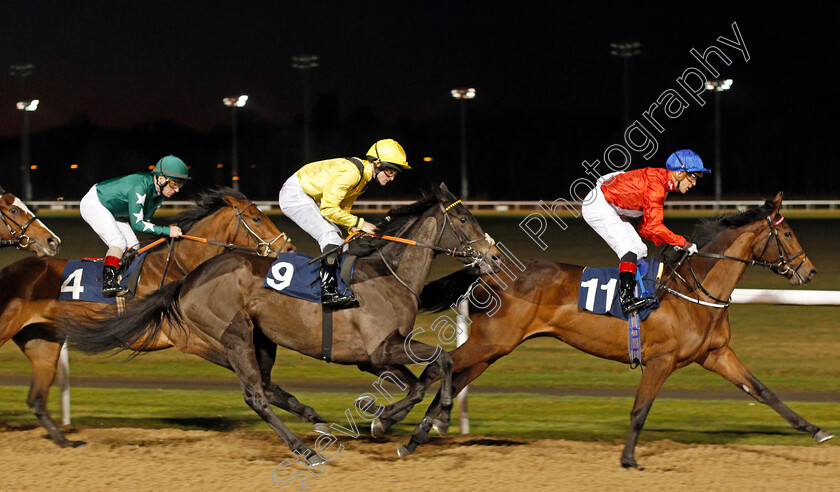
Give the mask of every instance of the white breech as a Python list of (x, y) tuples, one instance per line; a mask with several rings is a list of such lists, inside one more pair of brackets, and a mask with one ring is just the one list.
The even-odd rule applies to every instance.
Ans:
[(135, 234), (130, 225), (126, 222), (120, 222), (116, 220), (109, 210), (103, 206), (98, 197), (95, 184), (80, 201), (80, 212), (82, 217), (98, 235), (109, 248), (118, 248), (123, 252), (132, 247), (136, 247), (139, 242)]
[(639, 259), (647, 256), (647, 248), (632, 224), (627, 220), (627, 216), (636, 217), (640, 216), (641, 212), (633, 210), (626, 210), (616, 207), (608, 202), (600, 188), (601, 184), (614, 174), (609, 174), (600, 178), (595, 187), (587, 194), (582, 207), (582, 213), (585, 220), (605, 241), (617, 255), (619, 259), (629, 252), (635, 253)]
[(338, 226), (324, 218), (317, 203), (303, 191), (299, 179), (296, 175), (292, 175), (284, 184), (279, 193), (279, 204), (282, 212), (317, 241), (319, 246), (323, 252), (328, 245), (336, 245), (340, 246), (343, 242)]

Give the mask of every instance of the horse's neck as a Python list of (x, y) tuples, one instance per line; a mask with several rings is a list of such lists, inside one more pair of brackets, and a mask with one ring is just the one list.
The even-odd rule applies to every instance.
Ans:
[[(182, 277), (182, 271), (190, 272), (203, 262), (223, 252), (223, 247), (183, 239), (175, 241), (166, 277), (171, 280)], [(228, 209), (222, 209), (200, 220), (187, 231), (185, 231), (188, 235), (205, 238), (229, 244), (235, 244), (242, 241), (242, 233), (237, 234), (233, 221), (227, 221), (224, 227), (217, 226), (218, 220), (213, 220), (219, 214)], [(159, 282), (165, 266), (166, 259), (170, 256), (168, 247), (150, 252), (143, 268), (143, 280)]]
[[(402, 254), (397, 257), (389, 255), (387, 249), (395, 250), (399, 247), (396, 243), (383, 250), (383, 254), (397, 274), (414, 292), (419, 293), (422, 289), (431, 272), (431, 266), (435, 256), (434, 251), (428, 248), (405, 245)], [(426, 217), (420, 219), (411, 229), (408, 236), (419, 243), (433, 244), (438, 228), (435, 217)]]
[[(704, 275), (697, 276), (706, 290), (718, 299), (728, 299), (746, 270), (747, 264), (736, 261), (720, 259), (704, 261), (711, 262), (711, 266)], [(747, 230), (734, 235), (732, 241), (727, 243), (726, 247), (720, 254), (730, 257), (746, 260), (750, 258), (753, 246), (757, 236), (753, 230)]]

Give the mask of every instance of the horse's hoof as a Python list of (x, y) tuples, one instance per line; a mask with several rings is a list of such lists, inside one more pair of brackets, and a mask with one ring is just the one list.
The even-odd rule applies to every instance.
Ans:
[(332, 434), (329, 426), (327, 423), (316, 423), (314, 424), (313, 425), (313, 430), (318, 433), (325, 435), (330, 435)]
[(626, 468), (639, 469), (639, 467), (635, 459), (626, 459), (622, 458), (621, 463), (622, 467)]
[(398, 457), (403, 458), (412, 454), (405, 446), (400, 446), (397, 451)]
[(384, 436), (386, 432), (384, 426), (379, 418), (375, 418), (371, 423), (371, 436), (374, 438), (379, 438)]
[(432, 424), (432, 428), (441, 436), (446, 436), (448, 431), (449, 423), (439, 419), (434, 419)]
[(317, 453), (310, 451), (310, 455), (307, 457), (307, 461), (310, 466), (317, 466), (326, 463), (326, 460)]
[(60, 447), (65, 448), (75, 448), (87, 445), (86, 441), (78, 441), (64, 440), (62, 441), (57, 443)]
[(816, 443), (821, 443), (831, 439), (835, 436), (834, 435), (825, 431), (821, 429), (818, 432), (813, 435), (813, 438)]

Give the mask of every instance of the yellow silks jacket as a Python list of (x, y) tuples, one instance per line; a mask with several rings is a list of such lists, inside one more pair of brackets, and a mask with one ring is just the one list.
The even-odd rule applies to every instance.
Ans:
[(353, 227), (360, 228), (365, 220), (350, 213), (352, 206), (357, 198), (363, 193), (367, 184), (373, 177), (373, 167), (370, 162), (362, 160), (364, 171), (360, 181), (359, 169), (354, 163), (343, 157), (310, 163), (302, 167), (296, 174), (300, 181), (302, 189), (318, 203), (322, 215), (328, 220), (349, 229)]

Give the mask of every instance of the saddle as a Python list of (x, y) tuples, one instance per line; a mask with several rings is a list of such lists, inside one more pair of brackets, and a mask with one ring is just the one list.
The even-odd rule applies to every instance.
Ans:
[[(319, 271), (319, 266), (318, 262), (310, 263), (313, 257), (298, 253), (280, 253), (277, 258), (272, 264), (263, 282), (263, 287), (272, 289), (289, 296), (312, 302), (321, 303), (321, 297)], [(356, 256), (342, 256), (340, 260), (339, 268), (338, 289), (343, 292), (349, 288)]]
[[(79, 260), (69, 260), (65, 266), (61, 276), (61, 282), (58, 296), (58, 300), (70, 301), (95, 302), (105, 304), (117, 304), (118, 298), (101, 296), (102, 282), (103, 258), (83, 258)], [(145, 253), (126, 259), (132, 262), (126, 267), (122, 268), (123, 274), (119, 285), (128, 290), (127, 296), (135, 296), (141, 271), (146, 255)]]
[[(618, 291), (618, 268), (596, 268), (586, 267), (582, 274), (578, 298), (578, 307), (596, 314), (610, 315), (625, 320), (629, 320), (629, 316), (622, 310), (619, 300)], [(641, 294), (653, 292), (664, 267), (662, 263), (655, 259), (644, 258), (637, 263), (637, 288), (641, 287)], [(660, 305), (658, 298), (637, 311), (642, 322)]]

